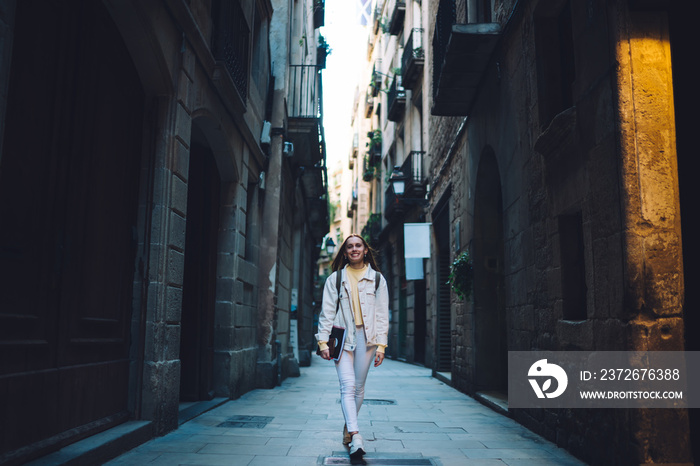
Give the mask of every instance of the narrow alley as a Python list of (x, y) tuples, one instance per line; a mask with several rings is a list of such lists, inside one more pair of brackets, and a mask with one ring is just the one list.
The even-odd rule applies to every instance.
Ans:
[[(539, 465), (583, 465), (579, 460), (520, 425), (432, 377), (430, 369), (387, 359), (381, 367), (371, 369), (367, 384), (365, 403), (360, 414), (360, 428), (366, 438), (366, 465)], [(343, 420), (339, 403), (338, 382), (333, 365), (314, 357), (312, 365), (301, 369), (301, 377), (286, 379), (281, 386), (270, 390), (256, 389), (224, 404), (182, 425), (175, 431), (146, 443), (108, 463), (112, 465), (165, 465), (188, 464), (211, 465), (334, 465), (351, 464), (348, 455), (341, 442)]]

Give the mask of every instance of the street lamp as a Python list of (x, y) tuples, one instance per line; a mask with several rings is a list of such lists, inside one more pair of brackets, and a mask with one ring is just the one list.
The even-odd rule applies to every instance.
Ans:
[(394, 193), (398, 196), (403, 196), (405, 189), (405, 178), (404, 174), (400, 170), (400, 166), (394, 166), (392, 174), (389, 179), (389, 183), (391, 183)]
[(331, 237), (329, 237), (326, 242), (326, 250), (328, 254), (328, 255), (332, 257), (335, 251), (336, 244), (334, 242)]

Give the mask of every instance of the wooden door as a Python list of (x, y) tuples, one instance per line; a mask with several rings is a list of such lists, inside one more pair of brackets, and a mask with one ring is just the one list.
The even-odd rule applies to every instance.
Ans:
[(5, 135), (0, 170), (0, 429), (0, 461), (15, 456), (23, 446), (19, 459), (34, 456), (98, 431), (127, 418), (128, 352), (135, 251), (134, 228), (137, 202), (144, 98), (139, 79), (114, 24), (99, 2), (76, 0), (21, 0), (17, 7)]

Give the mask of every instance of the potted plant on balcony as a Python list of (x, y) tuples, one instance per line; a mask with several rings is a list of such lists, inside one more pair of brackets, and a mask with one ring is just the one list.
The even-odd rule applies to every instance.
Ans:
[(370, 182), (375, 177), (376, 167), (376, 163), (373, 162), (373, 159), (369, 153), (366, 153), (365, 155), (363, 167), (363, 181)]
[(325, 69), (326, 65), (326, 57), (330, 54), (332, 50), (329, 45), (326, 41), (323, 35), (319, 34), (318, 40), (317, 51), (317, 66), (321, 69)]
[(382, 151), (382, 132), (378, 129), (376, 129), (367, 133), (369, 140), (366, 145), (369, 149), (370, 156), (377, 159), (381, 159)]

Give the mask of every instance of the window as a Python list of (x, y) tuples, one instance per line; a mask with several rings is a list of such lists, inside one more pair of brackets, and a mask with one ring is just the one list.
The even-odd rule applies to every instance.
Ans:
[(224, 0), (216, 0), (212, 6), (212, 21), (213, 25), (212, 52), (216, 60), (222, 62), (230, 74), (239, 93), (245, 103), (248, 92), (249, 52), (250, 30), (240, 5), (238, 1)]
[(535, 31), (539, 116), (541, 129), (546, 129), (555, 116), (573, 105), (573, 86), (575, 78), (575, 67), (571, 9), (569, 0), (541, 2), (535, 15)]
[(580, 211), (573, 214), (559, 216), (558, 222), (560, 245), (561, 279), (563, 306), (563, 320), (587, 320), (587, 294), (582, 215)]

